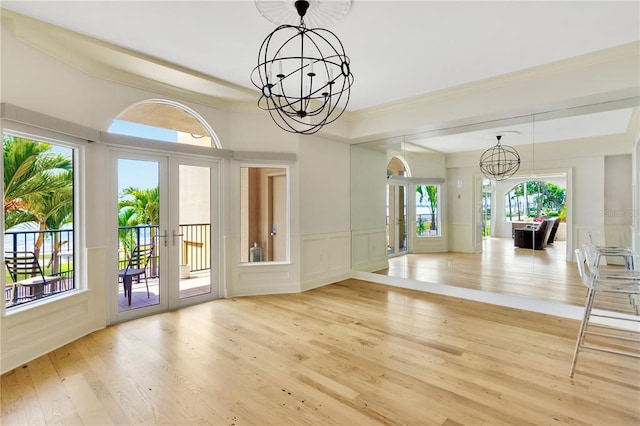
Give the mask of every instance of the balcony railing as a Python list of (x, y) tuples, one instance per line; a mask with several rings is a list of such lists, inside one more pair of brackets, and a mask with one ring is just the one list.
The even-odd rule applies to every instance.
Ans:
[[(29, 251), (35, 253), (42, 268), (45, 276), (59, 276), (64, 278), (55, 287), (45, 286), (44, 297), (75, 289), (73, 241), (74, 234), (72, 228), (62, 230), (26, 231), (9, 231), (4, 233), (4, 252), (14, 252)], [(210, 224), (180, 225), (179, 233), (182, 234), (180, 248), (180, 263), (189, 265), (190, 271), (195, 272), (210, 269), (211, 246), (210, 235)], [(125, 268), (132, 249), (138, 245), (153, 244), (158, 247), (159, 235), (157, 226), (147, 225), (127, 226), (118, 228), (118, 266), (120, 270)], [(12, 278), (5, 269), (5, 302), (7, 306), (13, 306), (31, 301), (36, 298), (30, 295), (30, 288), (18, 286), (16, 301), (11, 300)], [(159, 276), (159, 252), (155, 250), (148, 267), (147, 273), (150, 278)]]
[[(75, 289), (74, 272), (73, 234), (73, 229), (65, 229), (61, 230), (27, 231), (9, 231), (4, 233), (4, 252), (34, 252), (45, 276), (56, 276), (63, 278), (53, 286), (49, 285), (43, 289), (45, 296)], [(11, 298), (12, 292), (12, 279), (9, 273), (5, 270), (5, 301), (8, 306), (26, 303), (36, 298), (31, 293), (31, 289), (27, 287), (17, 286), (16, 291), (15, 303)]]
[[(210, 241), (210, 224), (190, 224), (188, 225), (179, 225), (179, 234), (181, 234), (180, 257), (181, 264), (189, 265), (192, 272), (202, 271), (210, 269), (211, 246)], [(139, 225), (137, 226), (131, 226), (119, 227), (119, 268), (122, 269), (126, 267), (128, 255), (134, 247), (141, 245), (154, 244), (156, 247), (164, 242), (160, 242), (161, 236), (157, 225)], [(150, 264), (155, 266), (150, 267), (149, 276), (158, 276), (158, 254), (156, 250), (151, 260)]]

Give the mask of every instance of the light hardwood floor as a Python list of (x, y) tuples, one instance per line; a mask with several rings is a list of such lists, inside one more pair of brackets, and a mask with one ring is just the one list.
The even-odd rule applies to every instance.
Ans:
[(568, 376), (578, 321), (354, 280), (349, 280), (298, 294), (247, 297), (219, 300), (111, 326), (67, 345), (1, 376), (2, 424), (78, 424), (349, 425), (402, 424), (425, 425), (640, 425), (640, 366), (637, 359), (595, 352), (582, 352), (574, 379)]
[[(544, 301), (584, 306), (586, 290), (580, 279), (575, 262), (567, 262), (565, 258), (566, 242), (558, 242), (548, 246), (543, 250), (526, 249), (514, 247), (511, 239), (486, 238), (483, 242), (483, 253), (444, 253), (410, 254), (389, 259), (389, 268), (376, 272), (380, 274), (430, 283), (438, 283), (491, 292), (526, 297)], [(596, 308), (605, 309), (628, 313), (634, 313), (626, 295), (600, 294), (596, 301)], [(613, 268), (617, 266), (607, 266)]]

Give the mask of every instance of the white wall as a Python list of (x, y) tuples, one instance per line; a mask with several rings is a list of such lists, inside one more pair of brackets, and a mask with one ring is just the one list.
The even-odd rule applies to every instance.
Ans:
[[(573, 244), (567, 247), (568, 253), (585, 242), (586, 232), (592, 232), (604, 245), (605, 227), (605, 192), (613, 198), (609, 202), (613, 206), (623, 202), (623, 209), (630, 208), (631, 196), (631, 168), (627, 161), (631, 152), (632, 143), (625, 135), (607, 137), (538, 144), (517, 147), (522, 159), (522, 166), (517, 175), (532, 176), (538, 174), (566, 172), (570, 173), (568, 184), (573, 203), (568, 206), (568, 223), (572, 228), (566, 230)], [(450, 241), (451, 251), (473, 252), (472, 241), (469, 235), (473, 230), (471, 222), (472, 202), (472, 177), (480, 173), (477, 162), (481, 152), (449, 155), (447, 159), (449, 189), (454, 190), (448, 204), (451, 237)], [(495, 190), (498, 201), (494, 212), (494, 218), (504, 217), (503, 199), (505, 188), (513, 186), (517, 180), (500, 182)], [(511, 225), (503, 221), (497, 221), (492, 228), (498, 237), (511, 236)], [(615, 189), (605, 189), (606, 174), (605, 161), (610, 161), (611, 167), (608, 180)], [(456, 184), (458, 180), (462, 181), (464, 187), (458, 189)], [(607, 160), (611, 156), (623, 156), (619, 159)]]
[(387, 157), (386, 153), (353, 145), (351, 147), (350, 156), (351, 232), (351, 255), (352, 269), (372, 272), (387, 267), (386, 238), (386, 225), (385, 221), (386, 209), (386, 175)]
[[(16, 40), (3, 25), (2, 34), (1, 102), (52, 117), (51, 124), (62, 120), (104, 132), (118, 114), (133, 103), (148, 99), (170, 99), (192, 108), (210, 124), (227, 150), (281, 153), (289, 153), (299, 156), (300, 160), (284, 161), (289, 168), (290, 234), (290, 261), (267, 265), (248, 265), (239, 263), (239, 166), (244, 163), (283, 164), (278, 160), (269, 160), (270, 155), (245, 153), (242, 160), (224, 159), (222, 163), (222, 236), (223, 294), (227, 296), (300, 291), (348, 277), (350, 268), (349, 213), (349, 146), (315, 137), (307, 139), (284, 132), (275, 126), (266, 113), (251, 111), (223, 111), (170, 96), (91, 77)], [(80, 291), (47, 301), (36, 309), (15, 309), (1, 317), (1, 371), (6, 371), (90, 332), (106, 326), (108, 319), (108, 296), (117, 278), (114, 265), (110, 265), (108, 229), (104, 226), (110, 214), (107, 195), (111, 171), (107, 149), (104, 144), (79, 141), (85, 148), (85, 187), (81, 194), (86, 208), (86, 239), (81, 249), (87, 271), (77, 277)], [(301, 208), (307, 216), (303, 225), (300, 220)]]
[[(632, 229), (633, 222), (632, 217), (633, 208), (632, 191), (632, 157), (630, 153), (629, 155), (623, 155), (609, 156), (605, 157), (604, 202), (604, 244), (610, 246), (620, 246), (631, 247), (633, 238)], [(609, 263), (622, 263), (622, 259), (608, 258)]]
[[(239, 264), (239, 161), (224, 159), (222, 178), (222, 237), (225, 296), (298, 291), (328, 282), (344, 275), (346, 259), (352, 258), (352, 268), (368, 270), (386, 266), (385, 217), (385, 154), (367, 150), (354, 158), (357, 148), (350, 152), (351, 164), (345, 162), (346, 147), (315, 137), (305, 140), (277, 129), (266, 114), (255, 110), (224, 110), (186, 100), (179, 90), (167, 91), (160, 85), (153, 89), (143, 89), (90, 76), (19, 41), (3, 26), (0, 33), (2, 53), (0, 101), (96, 130), (106, 131), (112, 120), (129, 105), (147, 99), (162, 98), (182, 103), (197, 112), (215, 131), (226, 150), (295, 153), (299, 159), (290, 163), (291, 257), (288, 263), (255, 266)], [(421, 100), (418, 106), (414, 99), (393, 110), (386, 108), (346, 115), (331, 130), (338, 137), (366, 140), (374, 135), (424, 127), (441, 128), (456, 121), (479, 122), (491, 117), (501, 118), (531, 112), (531, 105), (562, 105), (637, 89), (638, 51), (632, 46), (615, 53), (579, 62), (577, 66), (554, 66), (543, 72), (531, 71), (505, 81), (500, 79), (454, 90), (451, 94), (437, 94)], [(17, 311), (1, 317), (1, 368), (3, 372), (106, 324), (108, 291), (113, 283), (113, 265), (108, 264), (109, 243), (104, 225), (109, 214), (105, 197), (110, 170), (104, 145), (82, 143), (86, 150), (86, 239), (82, 250), (87, 268), (80, 280), (82, 290), (63, 298), (47, 301), (42, 308)], [(467, 158), (446, 158), (447, 182), (443, 187), (451, 196), (445, 201), (449, 214), (449, 247), (454, 250), (468, 248), (466, 226), (470, 226), (471, 193), (477, 160), (476, 154)], [(586, 226), (599, 225), (604, 220), (589, 213), (594, 204), (586, 201), (574, 209), (574, 221)], [(575, 180), (589, 183), (589, 159), (575, 164)], [(569, 157), (552, 153), (546, 168), (568, 167), (563, 159)], [(331, 183), (322, 183), (328, 173), (315, 159), (332, 160)], [(577, 150), (596, 158), (603, 149), (595, 143)], [(589, 188), (577, 186), (576, 197), (589, 197)], [(336, 208), (329, 212), (317, 208), (329, 199)], [(434, 165), (420, 165), (417, 160), (413, 166), (418, 170), (434, 170)], [(598, 173), (602, 173), (599, 160), (593, 160)], [(601, 75), (616, 75), (616, 79), (603, 79)], [(320, 194), (318, 199), (310, 198), (314, 192)], [(345, 185), (334, 192), (333, 186)]]

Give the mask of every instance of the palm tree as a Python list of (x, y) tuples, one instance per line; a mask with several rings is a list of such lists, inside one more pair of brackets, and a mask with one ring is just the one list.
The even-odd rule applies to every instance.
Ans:
[[(58, 229), (66, 223), (72, 222), (73, 208), (73, 165), (71, 157), (58, 153), (51, 153), (51, 145), (19, 137), (5, 136), (3, 140), (4, 184), (4, 228), (9, 229), (23, 223), (35, 222), (39, 230)], [(67, 242), (60, 242), (58, 233), (54, 231), (53, 251), (49, 266), (53, 266), (53, 272), (57, 273), (59, 269), (59, 261), (58, 254), (62, 245)], [(40, 232), (34, 244), (34, 253), (37, 258), (44, 241), (44, 233)]]
[[(155, 243), (156, 237), (156, 227), (159, 223), (159, 187), (142, 189), (131, 187), (127, 187), (122, 190), (120, 195), (118, 220), (120, 226), (150, 225), (150, 231), (151, 241)], [(124, 248), (126, 257), (135, 246), (132, 240), (127, 238), (127, 232), (119, 231), (119, 237)], [(152, 259), (152, 271), (157, 271), (157, 265), (156, 248), (154, 243)]]
[[(37, 224), (39, 232), (34, 245), (34, 255), (38, 257), (44, 241), (45, 230), (58, 230), (64, 225), (73, 221), (73, 192), (72, 188), (73, 176), (72, 172), (63, 172), (52, 175), (47, 178), (49, 185), (56, 190), (35, 192), (21, 197), (21, 210), (13, 210), (8, 213), (8, 222), (12, 225), (31, 222)], [(59, 269), (59, 260), (58, 255), (63, 244), (68, 243), (59, 241), (60, 236), (58, 232), (53, 232), (53, 252), (48, 266), (53, 266), (53, 273), (57, 273)]]
[(128, 238), (129, 234), (128, 230), (122, 228), (129, 226), (132, 220), (131, 218), (136, 212), (130, 208), (121, 209), (118, 213), (118, 237), (120, 241), (124, 251), (125, 259), (128, 259), (130, 254), (134, 248), (133, 242), (131, 238)]
[(122, 190), (120, 197), (119, 210), (130, 209), (134, 212), (129, 217), (127, 225), (132, 226), (142, 224), (159, 225), (159, 187), (142, 189), (131, 187), (127, 187)]
[(69, 183), (50, 178), (55, 174), (63, 172), (72, 172), (72, 161), (70, 157), (50, 152), (50, 145), (22, 138), (10, 136), (4, 136), (3, 141), (4, 181), (4, 196), (5, 230), (20, 223), (15, 221), (22, 216), (13, 217), (11, 212), (24, 210), (26, 203), (25, 199), (31, 196), (60, 190)]
[[(69, 223), (73, 223), (73, 192), (72, 185), (73, 177), (72, 173), (63, 173), (55, 176), (68, 184), (62, 188), (64, 189), (51, 193), (44, 201), (42, 208), (49, 211), (46, 221), (46, 229), (53, 230), (59, 230), (65, 225)], [(52, 266), (52, 273), (56, 275), (59, 271), (60, 261), (59, 254), (63, 245), (68, 244), (68, 241), (60, 241), (60, 232), (53, 232), (53, 252), (48, 266)]]
[(419, 185), (416, 187), (416, 191), (419, 195), (419, 203), (422, 204), (425, 198), (428, 200), (431, 214), (431, 219), (430, 230), (436, 230), (436, 220), (437, 198), (437, 187), (432, 185)]

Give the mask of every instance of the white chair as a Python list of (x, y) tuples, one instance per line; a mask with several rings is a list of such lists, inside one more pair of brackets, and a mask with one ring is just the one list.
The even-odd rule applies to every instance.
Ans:
[(586, 335), (593, 335), (597, 337), (639, 342), (637, 328), (622, 330), (633, 333), (635, 337), (629, 337), (620, 333), (614, 334), (614, 330), (621, 330), (613, 325), (604, 325), (591, 322), (592, 317), (623, 322), (628, 321), (636, 324), (640, 323), (640, 319), (637, 315), (637, 309), (635, 317), (614, 312), (598, 313), (593, 312), (594, 301), (597, 293), (602, 292), (621, 293), (636, 296), (640, 293), (640, 271), (630, 270), (621, 270), (615, 274), (602, 273), (589, 262), (586, 262), (581, 249), (576, 249), (575, 254), (579, 274), (583, 283), (588, 290), (584, 314), (577, 339), (570, 371), (570, 377), (573, 377), (579, 352), (583, 349), (588, 349), (640, 358), (640, 353), (613, 349), (602, 344), (595, 344), (585, 343)]
[[(593, 271), (601, 278), (624, 278), (628, 276), (629, 270), (635, 270), (639, 264), (637, 254), (633, 253), (629, 256), (630, 260), (625, 262), (626, 267), (625, 269), (615, 268), (599, 268), (599, 257), (595, 257), (596, 249), (595, 247), (588, 244), (583, 244), (583, 251), (587, 265)], [(629, 300), (637, 315), (639, 314), (638, 301), (638, 295), (629, 293)]]

